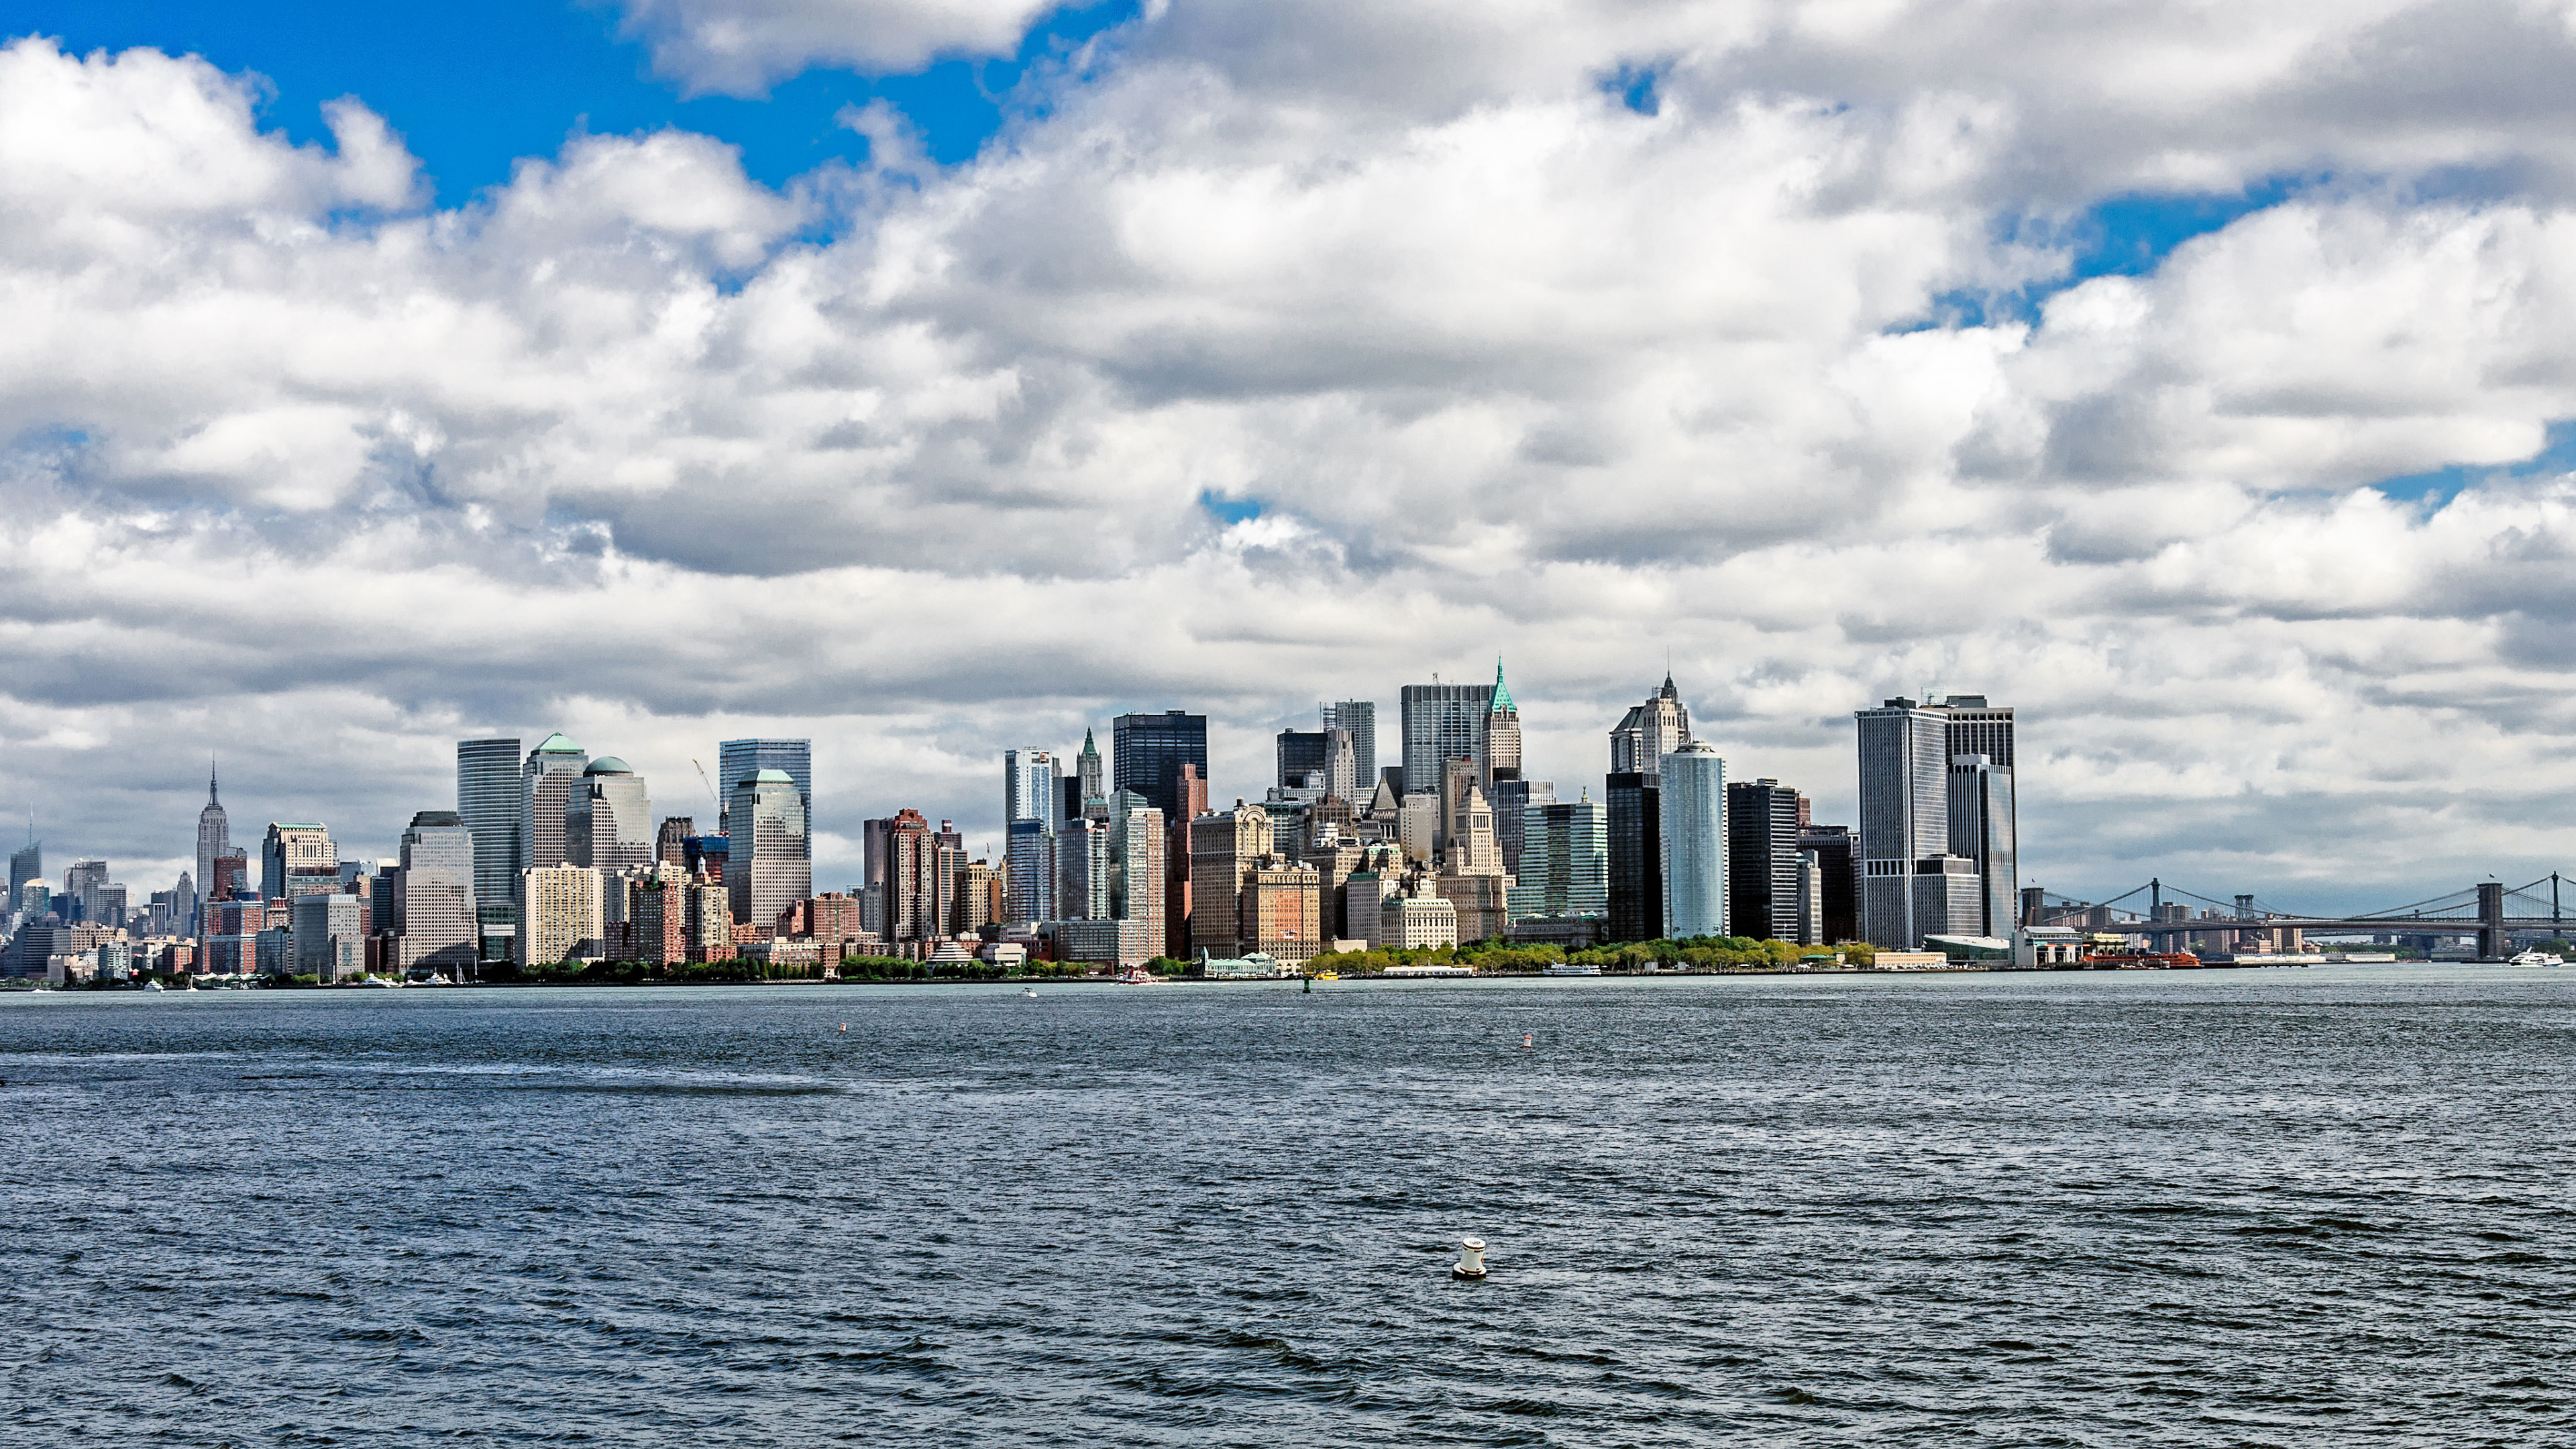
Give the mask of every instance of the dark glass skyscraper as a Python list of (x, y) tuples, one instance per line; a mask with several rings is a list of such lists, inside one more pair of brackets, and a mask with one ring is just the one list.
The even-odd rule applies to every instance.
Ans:
[[(483, 933), (490, 943), (479, 947), (484, 960), (506, 958), (514, 928), (518, 873), (518, 836), (522, 806), (521, 740), (515, 736), (460, 740), (457, 745), (457, 813), (473, 844), (473, 892)], [(220, 885), (208, 884), (210, 893)]]
[(1771, 778), (1726, 785), (1730, 913), (1733, 935), (1800, 942), (1802, 928), (1797, 916), (1800, 865), (1799, 794)]
[(1201, 779), (1205, 779), (1208, 765), (1206, 717), (1175, 709), (1158, 714), (1127, 714), (1113, 719), (1112, 767), (1115, 787), (1145, 796), (1169, 820), (1177, 819), (1186, 804), (1178, 776), (1181, 765), (1195, 766)]
[(1616, 944), (1661, 939), (1664, 928), (1660, 803), (1657, 777), (1635, 770), (1609, 773), (1606, 780), (1608, 843), (1608, 939)]

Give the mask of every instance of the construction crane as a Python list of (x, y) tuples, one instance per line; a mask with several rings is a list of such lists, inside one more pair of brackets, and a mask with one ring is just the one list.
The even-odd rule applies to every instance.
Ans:
[(711, 798), (717, 810), (717, 823), (721, 823), (724, 807), (722, 800), (700, 762), (692, 757), (692, 763), (709, 790)]

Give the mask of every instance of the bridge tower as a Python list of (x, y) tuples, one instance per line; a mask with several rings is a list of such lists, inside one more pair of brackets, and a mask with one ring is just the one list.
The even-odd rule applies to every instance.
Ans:
[(2478, 932), (2478, 953), (2481, 959), (2492, 960), (2502, 959), (2505, 955), (2504, 902), (2505, 889), (2500, 882), (2486, 882), (2476, 886), (2477, 912), (2480, 924)]

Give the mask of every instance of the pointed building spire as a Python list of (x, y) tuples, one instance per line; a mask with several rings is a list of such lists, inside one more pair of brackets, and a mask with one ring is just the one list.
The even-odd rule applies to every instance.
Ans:
[(210, 754), (209, 799), (209, 805), (219, 805), (219, 796), (217, 782), (216, 760), (214, 755)]
[(1498, 655), (1493, 698), (1490, 708), (1491, 713), (1516, 712), (1516, 706), (1506, 684), (1502, 660)]

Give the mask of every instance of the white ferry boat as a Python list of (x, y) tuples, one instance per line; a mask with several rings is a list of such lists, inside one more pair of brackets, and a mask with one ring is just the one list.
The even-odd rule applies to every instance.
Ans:
[(2509, 958), (2506, 964), (2517, 967), (2559, 967), (2565, 964), (2563, 957), (2530, 949)]
[(1596, 964), (1570, 963), (1560, 962), (1550, 964), (1544, 968), (1543, 974), (1547, 976), (1601, 976), (1602, 968)]

